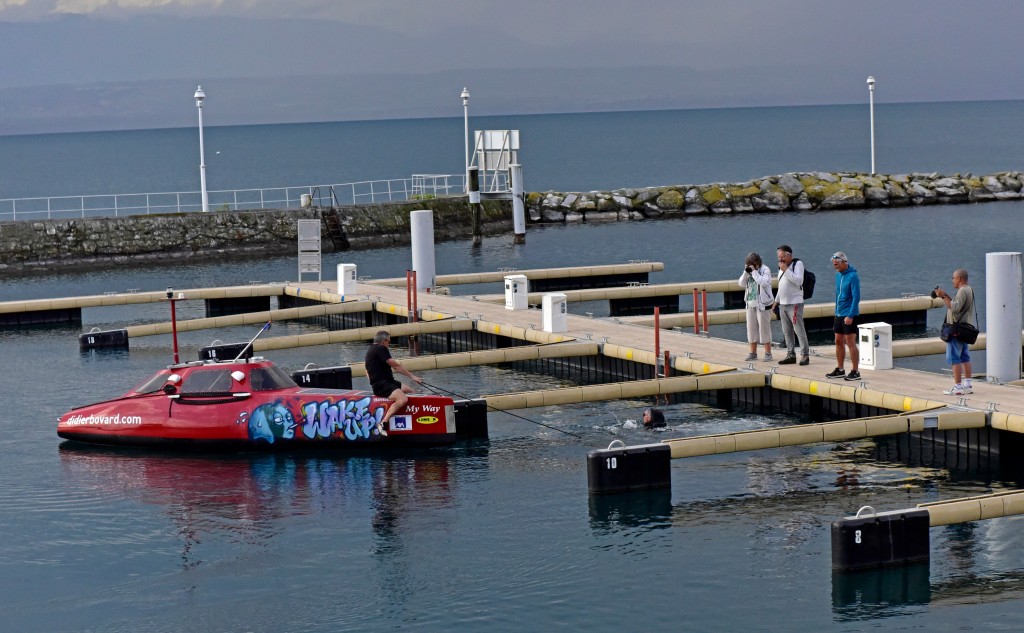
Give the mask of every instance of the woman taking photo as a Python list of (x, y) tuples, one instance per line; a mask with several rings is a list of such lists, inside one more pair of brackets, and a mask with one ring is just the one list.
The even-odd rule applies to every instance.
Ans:
[(745, 361), (758, 361), (757, 347), (759, 343), (764, 345), (764, 361), (771, 361), (771, 309), (774, 299), (772, 288), (772, 274), (769, 268), (764, 265), (759, 254), (752, 252), (746, 256), (744, 271), (738, 281), (738, 285), (745, 290), (744, 295), (746, 310), (747, 337), (750, 347), (750, 352)]

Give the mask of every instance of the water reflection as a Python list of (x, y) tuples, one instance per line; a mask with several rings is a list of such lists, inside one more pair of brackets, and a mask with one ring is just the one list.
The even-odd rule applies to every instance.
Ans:
[[(288, 518), (333, 513), (355, 504), (354, 513), (364, 510), (367, 498), (372, 510), (371, 529), (378, 540), (377, 553), (388, 555), (401, 554), (405, 537), (417, 528), (408, 524), (409, 515), (452, 505), (454, 478), (451, 452), (431, 451), (385, 457), (365, 455), (352, 456), (292, 454), (208, 455), (156, 454), (124, 449), (94, 447), (64, 441), (59, 451), (64, 483), (78, 496), (125, 499), (158, 506), (175, 527), (181, 549), (181, 567), (186, 570), (203, 562), (196, 546), (211, 534), (229, 542), (265, 547), (287, 530)], [(476, 446), (471, 459), (477, 460), (486, 447)], [(443, 531), (442, 525), (430, 527)]]
[(926, 604), (932, 607), (977, 604), (991, 604), (999, 601), (1020, 600), (1024, 591), (1024, 572), (1009, 572), (986, 576), (973, 573), (966, 573), (947, 580), (931, 582), (929, 563), (922, 563), (917, 565), (849, 573), (833, 572), (832, 579), (833, 616), (835, 621), (860, 621), (903, 616), (917, 612)]
[(655, 490), (615, 494), (590, 494), (589, 499), (589, 507), (591, 528), (597, 533), (611, 533), (621, 528), (646, 527), (650, 529), (664, 528), (669, 526), (672, 513), (671, 489), (664, 488)]
[(834, 619), (838, 621), (854, 621), (906, 615), (914, 611), (916, 607), (927, 604), (931, 600), (930, 569), (928, 562), (915, 565), (849, 573), (832, 572), (832, 598)]

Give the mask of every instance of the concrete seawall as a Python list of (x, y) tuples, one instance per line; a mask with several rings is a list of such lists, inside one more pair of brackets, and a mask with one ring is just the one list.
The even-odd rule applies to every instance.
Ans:
[[(849, 173), (793, 173), (730, 184), (684, 185), (571, 193), (559, 192), (528, 193), (525, 200), (531, 223), (551, 223), (642, 220), (698, 214), (815, 211), (1024, 199), (1024, 175), (1016, 170), (984, 176), (927, 174), (875, 175)], [(112, 218), (34, 220), (0, 223), (0, 274), (8, 276), (80, 266), (102, 267), (134, 262), (166, 261), (296, 254), (296, 220), (318, 218), (315, 209), (283, 209), (131, 216)], [(344, 207), (338, 211), (350, 249), (377, 248), (409, 243), (409, 212), (418, 209), (433, 209), (436, 240), (468, 239), (472, 232), (472, 212), (464, 196), (445, 198)], [(486, 201), (483, 218), (484, 233), (495, 234), (512, 231), (511, 205), (507, 202)], [(335, 248), (325, 228), (322, 249), (328, 253)]]

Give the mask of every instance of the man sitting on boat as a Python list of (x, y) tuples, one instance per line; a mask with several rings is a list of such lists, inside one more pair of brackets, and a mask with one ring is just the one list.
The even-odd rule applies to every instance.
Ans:
[(412, 388), (403, 384), (395, 379), (393, 370), (406, 376), (417, 383), (422, 383), (422, 379), (404, 368), (401, 363), (391, 356), (389, 349), (391, 339), (388, 331), (382, 329), (376, 333), (373, 343), (366, 354), (364, 361), (367, 374), (374, 396), (391, 399), (392, 403), (376, 427), (381, 436), (387, 436), (386, 428), (389, 420), (407, 404), (408, 400), (407, 394), (412, 393)]

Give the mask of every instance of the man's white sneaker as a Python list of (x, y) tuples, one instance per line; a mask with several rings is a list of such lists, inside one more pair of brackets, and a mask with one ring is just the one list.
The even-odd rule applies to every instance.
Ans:
[(959, 385), (956, 385), (951, 388), (943, 391), (943, 394), (948, 395), (954, 395), (958, 396), (965, 395), (965, 391), (963, 387)]
[(964, 394), (970, 394), (974, 393), (973, 390), (972, 386), (966, 385), (964, 385), (962, 391), (963, 389)]

